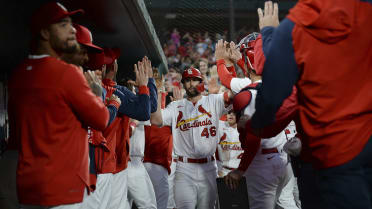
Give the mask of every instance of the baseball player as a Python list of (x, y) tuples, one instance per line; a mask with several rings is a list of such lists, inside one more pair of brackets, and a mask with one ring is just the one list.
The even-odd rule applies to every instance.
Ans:
[(177, 209), (214, 208), (216, 199), (216, 167), (214, 155), (217, 147), (217, 133), (219, 126), (219, 119), (225, 111), (225, 104), (232, 95), (230, 91), (223, 94), (212, 94), (204, 97), (200, 93), (204, 91), (203, 84), (203, 79), (200, 71), (194, 68), (189, 68), (184, 71), (182, 75), (182, 82), (187, 94), (187, 98), (170, 103), (163, 111), (159, 107), (157, 112), (152, 115), (151, 120), (151, 125), (164, 125), (172, 127), (174, 151), (178, 159), (175, 176), (175, 198)]
[(145, 133), (144, 126), (150, 124), (149, 120), (144, 122), (140, 121), (134, 129), (132, 133), (133, 133), (130, 139), (130, 160), (128, 163), (128, 194), (127, 209), (131, 209), (134, 201), (137, 208), (152, 209), (156, 209), (157, 207), (156, 199), (154, 189), (150, 178), (143, 163), (145, 144)]
[(226, 121), (220, 119), (220, 127), (218, 131), (218, 138), (219, 140), (217, 148), (217, 152), (216, 157), (219, 159), (217, 160), (218, 166), (218, 176), (223, 177), (227, 175), (231, 171), (239, 167), (240, 159), (242, 157), (243, 149), (241, 148), (241, 144), (239, 140), (239, 134), (237, 128), (236, 118), (234, 112), (230, 111), (226, 116)]
[(127, 199), (127, 177), (128, 173), (126, 168), (129, 158), (129, 117), (140, 121), (144, 121), (148, 120), (151, 112), (155, 112), (157, 107), (157, 91), (154, 80), (152, 77), (152, 70), (150, 61), (146, 57), (142, 59), (142, 61), (135, 65), (136, 78), (136, 82), (139, 87), (139, 91), (137, 95), (132, 92), (125, 87), (116, 84), (113, 80), (116, 75), (118, 67), (117, 63), (118, 53), (108, 50), (107, 54), (111, 54), (111, 64), (107, 66), (107, 70), (104, 74), (103, 84), (108, 93), (112, 92), (119, 97), (122, 102), (119, 108), (119, 113), (112, 125), (115, 130), (115, 138), (116, 169), (114, 173), (112, 188), (112, 193), (109, 206), (108, 208), (112, 209), (125, 208)]
[[(88, 209), (106, 209), (111, 196), (111, 189), (113, 174), (116, 168), (114, 154), (115, 156), (114, 148), (112, 148), (112, 129), (110, 125), (115, 118), (121, 103), (120, 99), (115, 95), (110, 93), (106, 94), (106, 91), (103, 91), (101, 96), (109, 111), (110, 115), (108, 127), (102, 132), (89, 127), (88, 130), (89, 152), (90, 164), (90, 186), (93, 191), (85, 200), (82, 207)], [(92, 43), (92, 33), (85, 27), (74, 23), (74, 27), (76, 30), (76, 36), (77, 40), (80, 45), (80, 52), (75, 54), (64, 54), (63, 59), (66, 59), (81, 67), (86, 66), (88, 62), (96, 62), (98, 66), (101, 66), (108, 63), (101, 62), (96, 60), (89, 60), (88, 54), (99, 54), (94, 57), (103, 56), (103, 49), (97, 46)], [(101, 89), (101, 80), (98, 79), (97, 83)]]
[[(302, 146), (301, 157), (312, 165), (318, 171), (314, 172), (317, 183), (309, 186), (318, 188), (323, 208), (372, 208), (371, 204), (372, 138), (372, 101), (369, 95), (372, 87), (371, 76), (372, 57), (371, 17), (372, 5), (371, 1), (333, 1), (327, 2), (316, 0), (310, 2), (300, 1), (291, 9), (288, 15), (279, 25), (272, 21), (272, 11), (266, 9), (260, 22), (263, 39), (267, 38), (266, 34), (273, 34), (270, 45), (263, 44), (267, 58), (264, 67), (264, 80), (262, 88), (257, 97), (257, 109), (252, 118), (252, 127), (258, 130), (272, 123), (279, 105), (291, 92), (292, 85), (297, 85), (299, 92), (299, 117), (298, 130), (301, 135)], [(348, 90), (345, 85), (352, 87)]]
[[(176, 167), (176, 157), (172, 156), (173, 152), (173, 140), (170, 126), (158, 127), (154, 125), (147, 125), (145, 128), (145, 149), (144, 164), (152, 182), (154, 188), (157, 206), (158, 209), (164, 209), (168, 208), (171, 209), (176, 208), (173, 189), (174, 187), (174, 175)], [(158, 97), (158, 101), (161, 101), (161, 108), (163, 109), (171, 102), (166, 103), (167, 92), (161, 92), (163, 85), (163, 79), (157, 79)], [(173, 98), (177, 100), (182, 99), (183, 97), (179, 88), (173, 88)]]
[[(244, 38), (241, 43), (243, 50), (243, 55), (247, 65), (247, 71), (252, 83), (242, 90), (233, 89), (241, 91), (234, 97), (234, 111), (238, 114), (240, 130), (240, 134), (244, 136), (240, 139), (244, 145), (245, 151), (238, 169), (233, 171), (225, 178), (226, 182), (234, 188), (243, 174), (243, 172), (246, 177), (249, 201), (251, 208), (273, 208), (278, 203), (278, 199), (281, 193), (282, 188), (286, 185), (293, 182), (293, 172), (291, 166), (288, 162), (286, 153), (281, 151), (286, 139), (284, 130), (274, 137), (268, 138), (262, 138), (254, 136), (250, 136), (245, 128), (248, 121), (255, 110), (254, 102), (257, 91), (256, 87), (260, 85), (261, 81), (261, 67), (256, 64), (260, 61), (253, 59), (254, 55), (262, 52), (261, 40), (257, 33), (253, 33)], [(297, 208), (293, 197), (286, 202), (282, 201), (282, 204), (287, 203), (284, 208)], [(216, 47), (216, 60), (218, 50), (226, 50), (226, 45), (220, 40)], [(225, 64), (218, 58), (219, 68), (224, 67)], [(236, 48), (231, 43), (231, 50)], [(294, 188), (292, 183), (289, 187)], [(287, 200), (285, 196), (283, 199)]]
[(33, 43), (32, 54), (20, 65), (14, 71), (9, 83), (9, 102), (10, 140), (15, 142), (19, 150), (17, 173), (17, 192), (22, 208), (80, 208), (87, 193), (89, 183), (87, 129), (83, 127), (89, 126), (97, 130), (104, 130), (108, 124), (109, 114), (100, 97), (95, 96), (91, 91), (83, 74), (76, 66), (68, 64), (60, 60), (58, 54), (74, 51), (79, 48), (75, 36), (76, 32), (72, 25), (70, 16), (80, 11), (68, 12), (60, 3), (50, 2), (41, 7), (33, 14), (31, 27), (33, 36)]

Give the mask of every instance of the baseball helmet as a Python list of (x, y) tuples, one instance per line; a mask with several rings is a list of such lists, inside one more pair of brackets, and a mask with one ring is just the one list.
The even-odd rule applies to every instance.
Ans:
[(254, 48), (256, 41), (256, 40), (260, 33), (254, 32), (252, 33), (251, 33), (242, 39), (241, 40), (238, 45), (239, 48), (245, 63), (250, 69), (254, 70)]
[(203, 78), (201, 73), (198, 69), (191, 67), (191, 68), (184, 70), (183, 75), (182, 73), (182, 78), (181, 82), (185, 81), (184, 80), (184, 79), (189, 78), (199, 78), (202, 82), (203, 80)]
[(201, 80), (200, 84), (197, 87), (198, 92), (204, 92), (205, 89), (202, 75), (200, 71), (198, 69), (191, 67), (191, 68), (184, 70), (183, 75), (182, 73), (182, 78), (181, 82), (184, 82), (184, 79), (189, 78), (197, 78)]

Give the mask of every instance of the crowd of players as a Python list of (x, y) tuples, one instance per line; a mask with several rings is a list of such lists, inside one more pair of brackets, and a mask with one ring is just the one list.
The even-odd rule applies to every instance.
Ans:
[[(172, 49), (164, 48), (171, 64), (184, 69), (181, 75), (171, 69), (166, 78), (151, 66), (151, 62), (146, 56), (134, 65), (135, 81), (126, 79), (117, 84), (116, 79), (120, 50), (113, 48), (102, 48), (94, 44), (88, 28), (72, 22), (72, 17), (83, 10), (69, 12), (61, 3), (49, 2), (34, 12), (31, 22), (32, 39), (30, 55), (14, 70), (9, 82), (9, 110), (10, 136), (7, 149), (0, 161), (1, 173), (0, 208), (46, 208), (65, 209), (82, 208), (113, 209), (132, 208), (133, 204), (139, 208), (202, 209), (219, 208), (216, 179), (220, 176), (231, 190), (235, 190), (245, 177), (250, 208), (264, 209), (279, 208), (372, 208), (371, 158), (372, 146), (370, 138), (372, 134), (371, 99), (365, 96), (372, 87), (370, 81), (372, 61), (371, 56), (371, 39), (367, 32), (372, 13), (371, 1), (346, 1), (335, 6), (316, 0), (299, 2), (279, 26), (278, 4), (266, 1), (264, 10), (258, 9), (260, 33), (251, 33), (240, 40), (239, 44), (221, 39), (214, 45), (200, 46), (196, 65), (173, 54)], [(338, 66), (338, 61), (355, 43), (359, 37), (368, 42), (358, 45), (363, 54), (357, 59), (349, 59), (349, 65)], [(355, 80), (347, 82), (359, 89), (358, 93), (345, 94), (339, 91), (351, 69)], [(314, 174), (309, 178), (299, 175), (299, 184), (304, 186), (298, 190), (293, 169)], [(350, 28), (349, 16), (355, 10), (360, 11), (357, 22)], [(171, 35), (176, 46), (180, 38), (176, 29)], [(336, 56), (324, 62), (324, 53), (328, 52)], [(292, 166), (291, 161), (298, 161), (301, 154), (301, 167)], [(366, 63), (357, 69), (351, 67), (360, 60)], [(243, 76), (237, 77), (237, 66), (243, 71)], [(215, 67), (209, 70), (207, 65), (215, 61)], [(311, 193), (306, 185), (312, 184)], [(330, 15), (336, 19), (333, 23)]]

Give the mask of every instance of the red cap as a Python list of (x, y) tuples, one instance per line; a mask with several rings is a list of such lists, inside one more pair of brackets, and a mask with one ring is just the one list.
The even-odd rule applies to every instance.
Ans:
[(182, 79), (181, 81), (182, 83), (184, 79), (187, 78), (195, 78), (195, 77), (200, 79), (203, 80), (203, 78), (199, 70), (195, 68), (192, 67), (190, 68), (186, 70), (185, 69), (182, 75)]
[(62, 19), (66, 17), (71, 16), (78, 13), (83, 13), (85, 12), (81, 9), (69, 12), (63, 5), (57, 2), (49, 2), (43, 5), (33, 13), (31, 20), (31, 30), (33, 34), (34, 34), (38, 33), (41, 29), (46, 27), (51, 24), (57, 23), (58, 22)]
[(109, 65), (113, 64), (114, 61), (119, 58), (121, 53), (120, 48), (104, 48), (104, 56), (105, 54), (104, 60), (104, 64)]
[(77, 42), (83, 45), (89, 47), (87, 48), (92, 49), (92, 52), (100, 53), (104, 50), (102, 48), (95, 45), (93, 43), (92, 35), (89, 29), (81, 25), (77, 24), (74, 23), (73, 25), (76, 30), (76, 36)]
[(104, 64), (105, 64), (104, 61), (105, 55), (102, 51), (101, 53), (88, 53), (89, 60), (86, 64), (87, 67), (92, 70), (101, 69)]

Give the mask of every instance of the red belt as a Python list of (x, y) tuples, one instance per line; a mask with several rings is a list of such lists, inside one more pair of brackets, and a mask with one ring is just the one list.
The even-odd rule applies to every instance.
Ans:
[(172, 161), (174, 162), (177, 162), (178, 160), (174, 158), (173, 159)]
[(271, 148), (269, 149), (262, 149), (261, 153), (264, 154), (279, 153), (278, 149), (276, 148)]
[[(186, 158), (186, 162), (189, 163), (195, 163), (202, 164), (210, 162), (208, 160), (208, 158), (194, 159), (190, 158)], [(185, 159), (181, 156), (179, 156), (177, 160), (178, 161), (184, 162), (183, 159)], [(214, 161), (216, 159), (212, 156), (210, 161)]]

